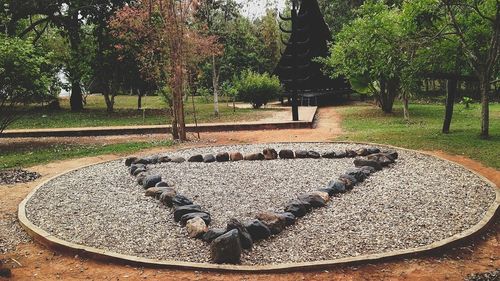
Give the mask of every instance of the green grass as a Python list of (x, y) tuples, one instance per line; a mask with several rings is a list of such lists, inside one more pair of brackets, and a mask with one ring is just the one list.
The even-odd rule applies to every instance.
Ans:
[[(164, 103), (159, 97), (155, 96), (147, 97), (143, 98), (142, 104), (145, 110), (137, 110), (137, 97), (133, 96), (117, 96), (115, 102), (115, 112), (107, 114), (103, 96), (88, 96), (84, 112), (71, 112), (68, 99), (60, 99), (62, 110), (56, 111), (38, 110), (27, 115), (10, 125), (8, 129), (64, 128), (81, 127), (143, 125), (161, 125), (170, 124), (171, 120)], [(195, 103), (197, 114), (198, 123), (211, 123), (245, 121), (252, 121), (257, 120), (269, 114), (269, 110), (237, 109), (234, 113), (232, 106), (222, 102), (219, 104), (220, 116), (214, 117), (213, 103), (204, 103), (200, 98), (196, 98)], [(194, 119), (191, 98), (185, 103), (186, 123), (194, 123)]]
[(412, 149), (427, 150), (440, 150), (454, 154), (463, 155), (481, 162), (496, 169), (500, 169), (500, 103), (490, 104), (490, 138), (485, 140), (479, 137), (480, 129), (480, 106), (476, 104), (472, 105), (470, 109), (464, 109), (463, 105), (456, 104), (449, 135), (441, 133), (444, 111), (444, 105), (428, 104), (416, 104), (410, 105), (410, 122), (405, 122), (402, 117), (402, 109), (400, 105), (396, 105), (394, 114), (385, 114), (378, 108), (369, 105), (341, 107), (339, 111), (343, 117), (342, 128), (349, 133), (339, 138), (340, 140), (361, 141), (388, 144)]
[(111, 154), (132, 153), (144, 149), (155, 147), (171, 147), (174, 143), (168, 139), (164, 141), (133, 142), (114, 144), (88, 145), (54, 144), (34, 150), (28, 147), (13, 149), (2, 149), (0, 153), (0, 170), (18, 167), (27, 167), (46, 163), (58, 160), (93, 156), (105, 154)]

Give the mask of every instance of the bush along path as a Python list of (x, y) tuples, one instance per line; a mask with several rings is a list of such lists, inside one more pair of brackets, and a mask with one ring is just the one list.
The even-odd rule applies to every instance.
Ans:
[(185, 196), (177, 193), (172, 184), (165, 180), (159, 175), (146, 175), (148, 164), (167, 163), (181, 163), (186, 161), (183, 157), (153, 156), (146, 158), (129, 157), (125, 161), (125, 165), (129, 167), (130, 174), (135, 177), (137, 183), (145, 189), (145, 195), (154, 197), (167, 206), (173, 208), (173, 219), (186, 229), (189, 237), (201, 239), (210, 244), (212, 262), (220, 264), (224, 263), (233, 264), (239, 264), (243, 249), (251, 250), (254, 242), (281, 233), (286, 227), (295, 223), (297, 219), (304, 216), (315, 208), (325, 207), (331, 197), (347, 192), (353, 189), (355, 185), (362, 182), (372, 174), (394, 164), (399, 155), (394, 151), (382, 151), (375, 147), (367, 147), (356, 150), (334, 151), (322, 154), (315, 151), (306, 151), (300, 150), (294, 151), (285, 149), (278, 152), (271, 148), (264, 149), (262, 153), (249, 154), (244, 156), (238, 152), (201, 155), (194, 155), (187, 159), (190, 162), (201, 162), (205, 163), (235, 161), (255, 161), (285, 159), (316, 158), (332, 159), (349, 157), (354, 159), (354, 168), (348, 170), (336, 179), (329, 182), (326, 186), (315, 191), (302, 194), (288, 202), (284, 207), (282, 212), (273, 212), (269, 211), (259, 212), (254, 219), (243, 223), (234, 218), (230, 219), (225, 228), (208, 228), (211, 222), (211, 214)]

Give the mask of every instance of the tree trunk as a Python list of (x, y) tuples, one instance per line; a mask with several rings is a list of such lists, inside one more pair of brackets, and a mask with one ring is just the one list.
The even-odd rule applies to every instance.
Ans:
[(446, 86), (447, 93), (445, 115), (442, 131), (444, 133), (449, 133), (450, 127), (451, 122), (453, 113), (454, 103), (456, 95), (458, 82), (456, 79), (451, 79), (447, 80), (447, 88)]
[(397, 94), (397, 91), (399, 84), (397, 80), (391, 79), (389, 80), (381, 79), (380, 84), (381, 84), (380, 95), (380, 102), (382, 110), (386, 113), (392, 113), (392, 110), (395, 98)]
[[(81, 42), (80, 33), (79, 35), (80, 30), (78, 23), (74, 23), (67, 28), (70, 45), (71, 51), (71, 56), (68, 69), (70, 82), (71, 82), (71, 88), (70, 105), (72, 111), (79, 111), (83, 110), (83, 103), (82, 90), (80, 85), (81, 81), (81, 75), (78, 64), (76, 65), (79, 60), (78, 58), (80, 53)], [(71, 20), (78, 22), (77, 16)]]
[[(80, 84), (80, 79), (73, 76), (71, 84), (71, 90), (70, 103), (71, 111), (77, 112), (83, 110), (83, 101), (82, 90)], [(72, 76), (71, 74), (70, 72), (70, 76)]]
[(143, 95), (141, 91), (140, 90), (136, 90), (138, 97), (137, 106), (137, 110), (141, 110), (142, 108), (142, 95)]
[(403, 102), (404, 120), (408, 121), (410, 119), (409, 112), (409, 103), (408, 94), (404, 90), (402, 97)]
[(485, 75), (485, 77), (480, 77), (479, 85), (481, 98), (481, 132), (480, 136), (485, 139), (489, 137), (489, 89), (490, 91), (489, 75)]
[(212, 55), (212, 68), (213, 72), (212, 79), (213, 85), (214, 105), (214, 115), (217, 117), (219, 117), (219, 105), (218, 98), (219, 84), (218, 86), (219, 75), (216, 68), (216, 64), (215, 55)]

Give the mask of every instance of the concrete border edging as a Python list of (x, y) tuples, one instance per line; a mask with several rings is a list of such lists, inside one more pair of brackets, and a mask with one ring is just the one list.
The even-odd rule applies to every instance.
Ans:
[(439, 250), (461, 242), (481, 232), (488, 227), (500, 210), (500, 189), (492, 182), (480, 174), (460, 164), (429, 153), (387, 145), (362, 142), (334, 141), (332, 142), (308, 142), (312, 143), (329, 143), (364, 144), (385, 147), (428, 155), (457, 165), (475, 174), (495, 189), (496, 196), (495, 200), (485, 213), (482, 219), (474, 226), (462, 232), (422, 247), (394, 251), (383, 253), (373, 254), (329, 260), (309, 262), (287, 263), (272, 265), (257, 265), (259, 266), (200, 263), (186, 262), (171, 260), (159, 260), (127, 255), (69, 242), (56, 237), (32, 223), (26, 216), (26, 204), (37, 191), (48, 182), (60, 176), (83, 168), (116, 160), (103, 161), (87, 165), (64, 172), (48, 179), (35, 187), (19, 205), (18, 210), (18, 220), (25, 231), (38, 242), (50, 248), (62, 251), (91, 257), (96, 259), (152, 267), (161, 267), (181, 269), (200, 269), (222, 271), (251, 272), (273, 272), (299, 270), (299, 269), (308, 270), (323, 268), (336, 265), (350, 265), (381, 261), (393, 258), (402, 258)]

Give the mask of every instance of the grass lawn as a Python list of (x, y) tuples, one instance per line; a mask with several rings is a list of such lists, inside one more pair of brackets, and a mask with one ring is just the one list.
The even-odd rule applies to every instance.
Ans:
[(107, 154), (133, 153), (140, 150), (155, 147), (167, 147), (171, 146), (175, 143), (169, 140), (165, 140), (163, 141), (153, 141), (133, 142), (113, 144), (97, 144), (91, 145), (87, 144), (83, 145), (65, 144), (54, 144), (38, 148), (35, 150), (29, 147), (5, 150), (7, 149), (0, 149), (0, 170), (18, 167), (24, 167), (42, 164), (54, 161), (59, 160), (92, 156)]
[[(89, 96), (84, 111), (75, 113), (70, 111), (69, 100), (65, 98), (60, 99), (62, 109), (58, 111), (39, 110), (25, 116), (12, 124), (7, 129), (61, 128), (78, 127), (113, 126), (140, 125), (163, 125), (170, 124), (171, 120), (167, 113), (165, 103), (158, 96), (143, 97), (142, 103), (144, 110), (137, 110), (137, 96), (117, 96), (115, 100), (115, 112), (110, 114), (106, 112), (106, 108), (103, 96)], [(217, 119), (214, 115), (213, 103), (205, 103), (199, 98), (195, 98), (195, 104), (197, 112), (197, 118), (199, 123), (210, 123), (244, 121), (252, 121), (257, 120), (271, 114), (269, 110), (237, 109), (234, 113), (232, 106), (221, 102), (219, 105), (220, 115)], [(186, 123), (194, 123), (194, 118), (191, 98), (185, 103), (186, 119)]]
[(391, 114), (385, 114), (378, 108), (367, 105), (338, 107), (343, 118), (342, 127), (347, 133), (339, 140), (361, 141), (388, 144), (412, 149), (427, 150), (441, 150), (454, 154), (463, 155), (481, 162), (488, 166), (500, 169), (500, 104), (491, 103), (490, 108), (490, 139), (484, 140), (479, 138), (480, 128), (480, 113), (481, 109), (479, 104), (471, 105), (471, 109), (464, 109), (464, 105), (456, 104), (449, 134), (441, 133), (444, 115), (444, 105), (430, 104), (410, 104), (410, 122), (403, 121), (402, 108), (400, 104), (395, 105), (395, 112)]

